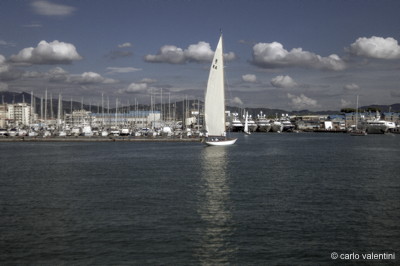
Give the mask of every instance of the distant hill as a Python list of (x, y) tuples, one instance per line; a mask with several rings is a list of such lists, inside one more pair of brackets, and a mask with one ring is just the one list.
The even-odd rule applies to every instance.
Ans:
[[(289, 111), (281, 109), (257, 108), (245, 108), (251, 114), (255, 116), (262, 111), (267, 117), (281, 116), (281, 114), (296, 115), (324, 115), (341, 114), (340, 110), (332, 111), (333, 110), (319, 111), (311, 111), (307, 110), (293, 111)], [(19, 103), (24, 101), (30, 104), (31, 100), (31, 94), (24, 92), (12, 92), (6, 91), (4, 92), (0, 92), (0, 103)], [(393, 112), (400, 112), (400, 103), (389, 105), (372, 105), (359, 107), (361, 110), (376, 109), (380, 110), (382, 112), (388, 112), (389, 110)], [(188, 102), (176, 102), (176, 114), (178, 117), (182, 117), (183, 109), (184, 106), (195, 109), (197, 108), (197, 100), (188, 100)], [(63, 106), (63, 112), (70, 113), (71, 111), (71, 101), (66, 101), (64, 100), (62, 104)], [(91, 109), (92, 112), (98, 112), (101, 108), (95, 105), (90, 106), (84, 103), (83, 108), (87, 110)], [(83, 103), (76, 101), (72, 101), (72, 109), (77, 110), (81, 109)], [(243, 108), (228, 106), (227, 109), (232, 112), (242, 113)], [(58, 101), (57, 96), (53, 95), (55, 98), (52, 99), (53, 111), (56, 113)], [(150, 110), (150, 106), (146, 105), (139, 105), (139, 110)], [(40, 98), (35, 97), (37, 111), (40, 107)], [(163, 110), (168, 110), (168, 104), (164, 104)], [(156, 104), (156, 110), (160, 110), (160, 104)], [(114, 112), (116, 108), (110, 108), (110, 112)], [(199, 105), (204, 105), (201, 101)], [(132, 105), (131, 110), (134, 109)]]

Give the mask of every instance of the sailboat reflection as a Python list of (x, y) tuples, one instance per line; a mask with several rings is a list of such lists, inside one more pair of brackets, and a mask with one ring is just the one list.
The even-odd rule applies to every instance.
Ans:
[(203, 169), (202, 180), (203, 185), (200, 190), (199, 199), (198, 212), (203, 222), (201, 227), (199, 248), (197, 254), (202, 264), (215, 264), (228, 263), (230, 258), (234, 251), (229, 238), (233, 230), (230, 195), (229, 178), (227, 174), (227, 151), (228, 147), (208, 147), (202, 150), (202, 171)]

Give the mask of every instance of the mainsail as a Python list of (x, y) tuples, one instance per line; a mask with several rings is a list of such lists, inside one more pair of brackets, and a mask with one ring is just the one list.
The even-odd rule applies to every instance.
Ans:
[(218, 44), (216, 48), (213, 60), (211, 65), (205, 98), (205, 123), (207, 131), (209, 136), (225, 136), (225, 103), (224, 80), (224, 71), (222, 35), (221, 35)]

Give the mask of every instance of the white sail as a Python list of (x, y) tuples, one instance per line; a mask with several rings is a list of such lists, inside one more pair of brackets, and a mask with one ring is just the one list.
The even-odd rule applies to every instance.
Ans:
[(225, 136), (225, 98), (224, 85), (223, 54), (222, 35), (221, 35), (217, 46), (211, 66), (209, 76), (205, 97), (205, 122), (206, 128), (208, 135), (213, 136)]
[(225, 111), (225, 97), (224, 74), (223, 49), (222, 36), (221, 34), (210, 69), (209, 77), (205, 97), (205, 125), (208, 136), (206, 143), (207, 145), (216, 146), (222, 146), (234, 144), (237, 139), (230, 139), (226, 138)]
[(248, 134), (249, 135), (251, 134), (248, 127), (248, 113), (246, 110), (245, 120), (244, 133)]

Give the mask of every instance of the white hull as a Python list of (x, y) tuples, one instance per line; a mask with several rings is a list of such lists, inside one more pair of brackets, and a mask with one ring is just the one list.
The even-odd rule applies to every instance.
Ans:
[(205, 143), (210, 146), (223, 146), (232, 145), (236, 142), (237, 138), (233, 139), (227, 139), (223, 140), (213, 141), (206, 140)]

